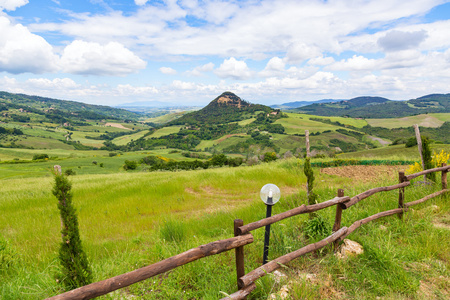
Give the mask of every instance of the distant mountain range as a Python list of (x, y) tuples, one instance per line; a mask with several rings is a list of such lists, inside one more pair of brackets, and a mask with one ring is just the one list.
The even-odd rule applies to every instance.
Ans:
[(431, 94), (419, 98), (406, 101), (395, 101), (380, 97), (359, 97), (348, 100), (343, 100), (331, 102), (320, 103), (316, 103), (288, 110), (291, 112), (295, 112), (323, 116), (344, 116), (356, 118), (396, 118), (427, 113), (450, 113), (450, 94)]
[(321, 99), (323, 100), (311, 101), (298, 101), (279, 104), (270, 105), (270, 107), (277, 109), (281, 109), (283, 110), (297, 108), (313, 104), (318, 103), (327, 103), (341, 101), (346, 100), (344, 99)]

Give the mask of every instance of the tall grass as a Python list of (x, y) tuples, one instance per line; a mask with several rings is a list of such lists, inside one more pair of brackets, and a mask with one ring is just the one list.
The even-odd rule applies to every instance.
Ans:
[[(74, 202), (77, 209), (82, 239), (94, 273), (95, 282), (142, 267), (203, 244), (233, 236), (233, 220), (239, 218), (248, 223), (264, 218), (266, 208), (259, 199), (259, 190), (266, 183), (273, 183), (281, 187), (282, 199), (273, 208), (273, 214), (279, 213), (306, 203), (305, 177), (297, 159), (249, 167), (211, 169), (198, 171), (81, 175), (72, 177)], [(443, 283), (450, 278), (450, 242), (448, 231), (432, 226), (435, 220), (445, 220), (450, 212), (449, 197), (434, 199), (407, 212), (401, 222), (395, 215), (365, 225), (348, 237), (361, 243), (367, 251), (362, 256), (343, 261), (336, 259), (330, 248), (297, 259), (281, 270), (294, 278), (289, 290), (294, 299), (315, 299), (332, 298), (334, 294), (343, 295), (350, 299), (372, 299), (378, 296), (390, 298), (415, 298), (422, 280), (428, 280), (435, 284), (434, 293), (444, 293), (446, 289)], [(0, 298), (5, 299), (40, 299), (63, 292), (53, 277), (59, 268), (56, 260), (60, 226), (55, 198), (51, 195), (52, 177), (1, 180), (0, 189), (0, 234), (14, 255), (12, 267), (0, 274)], [(220, 291), (231, 293), (236, 290), (233, 250), (197, 261), (103, 297), (105, 299), (118, 299), (133, 295), (140, 299), (215, 299), (223, 297)], [(305, 233), (308, 229), (308, 216), (300, 215), (272, 225), (269, 260), (304, 246), (318, 238)], [(397, 177), (365, 183), (346, 178), (325, 176), (316, 170), (316, 189), (320, 202), (336, 197), (337, 188), (345, 188), (345, 195), (355, 195), (370, 188), (398, 183)], [(343, 212), (342, 226), (349, 226), (355, 221), (379, 212), (398, 207), (398, 191), (392, 191), (374, 195)], [(246, 273), (262, 264), (264, 229), (252, 231), (255, 242), (245, 247)], [(282, 287), (271, 275), (257, 281), (257, 289), (249, 299), (266, 299), (269, 293)], [(415, 200), (440, 188), (411, 186), (406, 189), (406, 201)], [(331, 207), (317, 213), (325, 224), (333, 225), (335, 208)], [(313, 273), (316, 279), (312, 281), (298, 274)]]

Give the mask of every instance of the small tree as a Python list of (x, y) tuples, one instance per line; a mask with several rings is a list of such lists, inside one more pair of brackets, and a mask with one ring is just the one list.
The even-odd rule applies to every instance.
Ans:
[[(306, 174), (307, 180), (307, 189), (308, 205), (311, 205), (316, 204), (317, 195), (313, 192), (315, 178), (311, 165), (309, 156), (305, 158), (304, 171), (305, 176)], [(312, 218), (314, 214), (310, 213), (310, 218)]]
[(58, 200), (58, 208), (60, 212), (62, 230), (61, 231), (62, 240), (59, 251), (59, 259), (62, 267), (61, 282), (65, 285), (67, 289), (74, 289), (88, 284), (92, 282), (92, 273), (88, 263), (87, 257), (83, 250), (79, 233), (77, 216), (76, 211), (72, 204), (71, 184), (66, 177), (61, 172), (60, 166), (55, 166), (55, 184), (52, 191)]
[[(421, 137), (422, 143), (422, 154), (424, 162), (425, 169), (431, 169), (435, 167), (432, 161), (432, 155), (430, 147), (431, 142), (433, 142), (428, 138), (423, 136)], [(436, 181), (436, 173), (428, 173), (430, 174), (426, 174), (426, 178), (432, 181)]]

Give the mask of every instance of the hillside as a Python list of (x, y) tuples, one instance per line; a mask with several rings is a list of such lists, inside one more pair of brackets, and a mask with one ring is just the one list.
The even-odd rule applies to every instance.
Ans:
[(52, 121), (56, 119), (59, 119), (61, 123), (77, 121), (109, 119), (122, 120), (128, 119), (131, 120), (137, 120), (141, 115), (123, 109), (113, 108), (108, 106), (94, 105), (73, 101), (61, 100), (37, 96), (33, 96), (21, 94), (16, 94), (5, 92), (0, 92), (0, 111), (15, 110), (28, 111), (26, 112), (41, 116), (42, 121)]
[(0, 147), (5, 148), (40, 149), (88, 150), (101, 148), (107, 142), (121, 136), (134, 134), (141, 130), (147, 130), (151, 127), (144, 124), (138, 124), (137, 120), (140, 115), (121, 109), (112, 108), (107, 106), (92, 105), (71, 101), (60, 100), (36, 96), (0, 92)]
[(341, 101), (329, 103), (317, 103), (295, 109), (293, 111), (321, 116), (344, 116), (356, 118), (396, 118), (409, 116), (418, 114), (431, 113), (450, 113), (450, 94), (433, 94), (406, 101), (393, 101), (385, 98), (377, 97), (359, 97), (351, 99), (347, 101)]
[(186, 125), (215, 124), (222, 124), (241, 121), (246, 119), (258, 112), (270, 113), (274, 110), (267, 106), (256, 104), (252, 104), (243, 100), (236, 95), (230, 92), (224, 92), (212, 101), (205, 107), (199, 110), (187, 114), (169, 123), (168, 125)]

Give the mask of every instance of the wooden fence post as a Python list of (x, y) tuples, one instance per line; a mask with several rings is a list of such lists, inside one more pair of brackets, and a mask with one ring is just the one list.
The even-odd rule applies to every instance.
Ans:
[[(237, 277), (238, 290), (239, 290), (245, 287), (241, 286), (240, 287), (239, 278), (245, 275), (244, 254), (244, 248), (245, 247), (241, 246), (236, 248), (235, 249), (236, 271)], [(240, 227), (244, 225), (243, 220), (239, 219), (235, 219), (234, 222), (234, 236), (238, 236), (240, 235), (238, 229)]]
[[(405, 196), (405, 187), (401, 187), (400, 189), (399, 187), (399, 198), (398, 207), (401, 208), (405, 208), (404, 202)], [(406, 181), (407, 180), (405, 176), (404, 172), (399, 172), (399, 183), (402, 183)], [(398, 216), (401, 220), (403, 217), (403, 210), (402, 212), (398, 214)]]
[[(415, 134), (417, 142), (418, 148), (420, 154), (422, 166), (422, 170), (425, 170), (425, 165), (423, 157), (423, 154), (422, 141), (418, 124), (414, 124), (413, 126), (415, 130)], [(426, 183), (426, 175), (424, 175), (424, 180)]]
[[(342, 209), (341, 205), (337, 204), (336, 207), (335, 223), (334, 223), (333, 227), (332, 232), (335, 232), (339, 230), (341, 225)], [(342, 189), (338, 189), (338, 197), (344, 197), (344, 190)], [(334, 249), (336, 250), (339, 242), (340, 241), (336, 240), (333, 245), (334, 245)]]
[[(441, 176), (441, 178), (442, 190), (447, 189), (447, 174), (448, 170), (444, 170), (446, 171), (442, 171)], [(448, 164), (444, 163), (443, 162), (442, 167), (444, 167)]]

